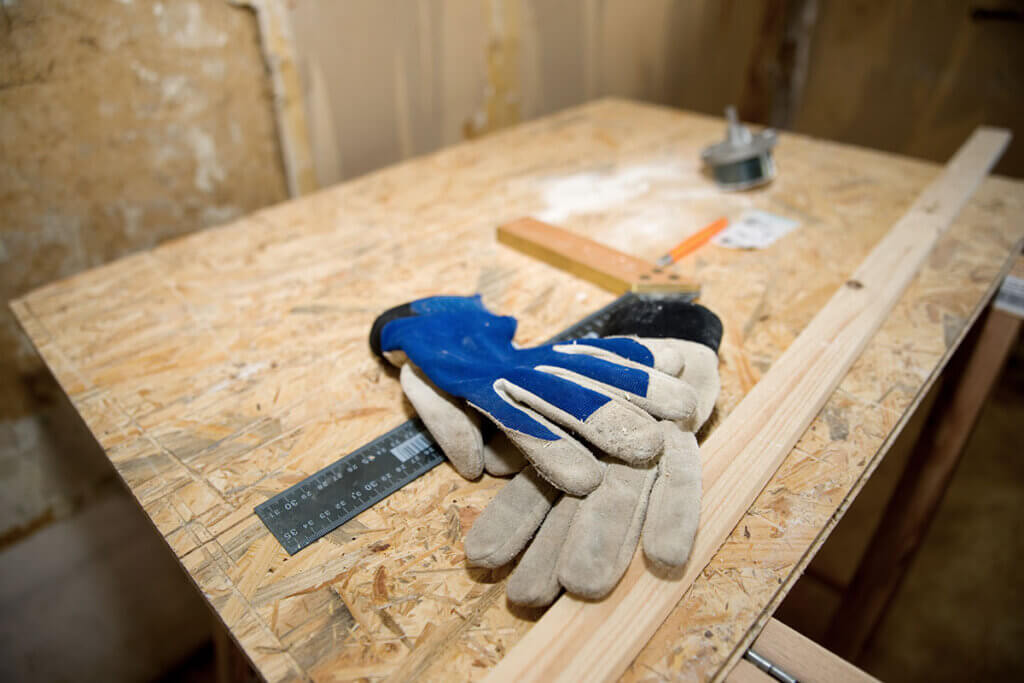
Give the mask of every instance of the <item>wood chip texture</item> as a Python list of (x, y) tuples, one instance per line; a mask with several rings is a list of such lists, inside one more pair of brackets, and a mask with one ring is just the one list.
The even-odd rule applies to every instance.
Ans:
[[(495, 226), (531, 214), (650, 261), (711, 220), (756, 208), (799, 220), (801, 226), (764, 250), (734, 250), (708, 245), (675, 266), (680, 275), (702, 283), (702, 301), (722, 317), (726, 330), (721, 352), (723, 389), (711, 427), (729, 413), (937, 173), (936, 165), (787, 134), (777, 148), (778, 178), (764, 190), (721, 194), (700, 171), (699, 150), (723, 134), (720, 119), (606, 99), (396, 166), (42, 288), (11, 304), (24, 327), (134, 495), (262, 675), (269, 680), (482, 679), (540, 616), (504, 600), (505, 572), (466, 568), (461, 542), (466, 531), (503, 482), (489, 477), (470, 483), (443, 465), (291, 558), (252, 513), (255, 505), (410, 417), (394, 371), (374, 359), (365, 340), (375, 314), (400, 302), (440, 293), (481, 293), (491, 308), (520, 317), (519, 343), (538, 342), (609, 301), (612, 295), (496, 243)], [(843, 383), (717, 555), (624, 676), (630, 680), (705, 680), (717, 676), (775, 607), (833, 526), (988, 298), (1024, 226), (1024, 185), (996, 178), (985, 182)]]

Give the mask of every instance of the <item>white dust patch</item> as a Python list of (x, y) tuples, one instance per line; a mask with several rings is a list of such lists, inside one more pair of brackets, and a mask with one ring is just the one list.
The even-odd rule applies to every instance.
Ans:
[(194, 184), (200, 190), (207, 193), (212, 191), (215, 183), (225, 180), (225, 171), (219, 162), (214, 141), (211, 136), (198, 128), (190, 128), (187, 133), (187, 141), (192, 150), (195, 160), (196, 166)]

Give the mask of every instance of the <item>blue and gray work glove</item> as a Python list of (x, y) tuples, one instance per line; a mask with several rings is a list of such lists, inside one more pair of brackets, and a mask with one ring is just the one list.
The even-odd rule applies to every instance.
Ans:
[[(631, 309), (611, 321), (609, 334), (632, 336), (579, 340), (521, 349), (513, 345), (516, 320), (487, 312), (478, 297), (431, 297), (391, 309), (374, 322), (370, 346), (400, 368), (403, 391), (460, 474), (475, 479), (485, 467), (491, 474), (510, 474), (524, 465), (509, 449), (485, 447), (477, 419), (458, 399), (463, 399), (494, 422), (531, 464), (505, 487), (477, 520), (464, 542), (469, 561), (494, 568), (509, 562), (537, 535), (509, 580), (510, 601), (538, 605), (553, 601), (561, 587), (588, 597), (602, 597), (621, 579), (643, 530), (645, 552), (656, 561), (674, 566), (686, 561), (696, 528), (700, 501), (700, 463), (694, 433), (707, 418), (718, 395), (717, 348), (721, 335), (721, 321), (705, 307), (675, 301), (651, 302)], [(578, 438), (590, 443), (598, 458)]]

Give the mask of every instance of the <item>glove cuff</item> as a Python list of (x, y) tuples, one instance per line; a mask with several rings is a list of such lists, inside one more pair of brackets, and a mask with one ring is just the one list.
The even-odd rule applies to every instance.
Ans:
[(397, 319), (409, 317), (416, 315), (416, 313), (413, 309), (413, 302), (408, 302), (389, 309), (377, 317), (374, 321), (371, 328), (369, 339), (370, 347), (374, 354), (381, 358), (384, 358), (381, 342), (381, 337), (384, 327), (390, 322)]
[(723, 326), (719, 317), (706, 307), (691, 302), (665, 298), (666, 299), (643, 299), (614, 313), (609, 319), (606, 326), (602, 331), (602, 336), (633, 335), (640, 337), (663, 338), (672, 338), (695, 342), (705, 345), (717, 354), (723, 333)]

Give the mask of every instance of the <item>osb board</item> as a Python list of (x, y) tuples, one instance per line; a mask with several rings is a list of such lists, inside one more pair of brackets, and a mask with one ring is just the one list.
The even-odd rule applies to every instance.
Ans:
[[(716, 217), (756, 207), (800, 220), (802, 226), (765, 251), (734, 251), (708, 245), (679, 265), (682, 273), (703, 283), (703, 301), (724, 318), (719, 419), (733, 408), (937, 171), (932, 165), (796, 136), (784, 136), (778, 148), (779, 178), (766, 189), (744, 194), (719, 194), (699, 172), (698, 149), (723, 133), (719, 120), (617, 101), (602, 101), (394, 167), (38, 290), (14, 305), (24, 326), (141, 504), (263, 675), (272, 680), (304, 676), (323, 681), (382, 676), (480, 679), (530, 626), (537, 613), (511, 609), (504, 600), (503, 573), (466, 569), (460, 538), (502, 482), (489, 478), (469, 483), (442, 466), (290, 559), (253, 514), (251, 507), (410, 416), (392, 372), (372, 358), (365, 340), (375, 314), (400, 301), (441, 292), (482, 292), (490, 306), (521, 318), (519, 342), (536, 342), (611, 299), (611, 295), (495, 243), (494, 228), (513, 218), (530, 213), (649, 260)], [(629, 672), (629, 677), (707, 678), (717, 670), (765, 608), (781, 597), (787, 582), (862, 476), (875, 465), (880, 447), (981, 305), (1020, 233), (1024, 196), (1020, 184), (994, 178), (986, 182), (932, 256), (926, 269), (737, 530)]]

